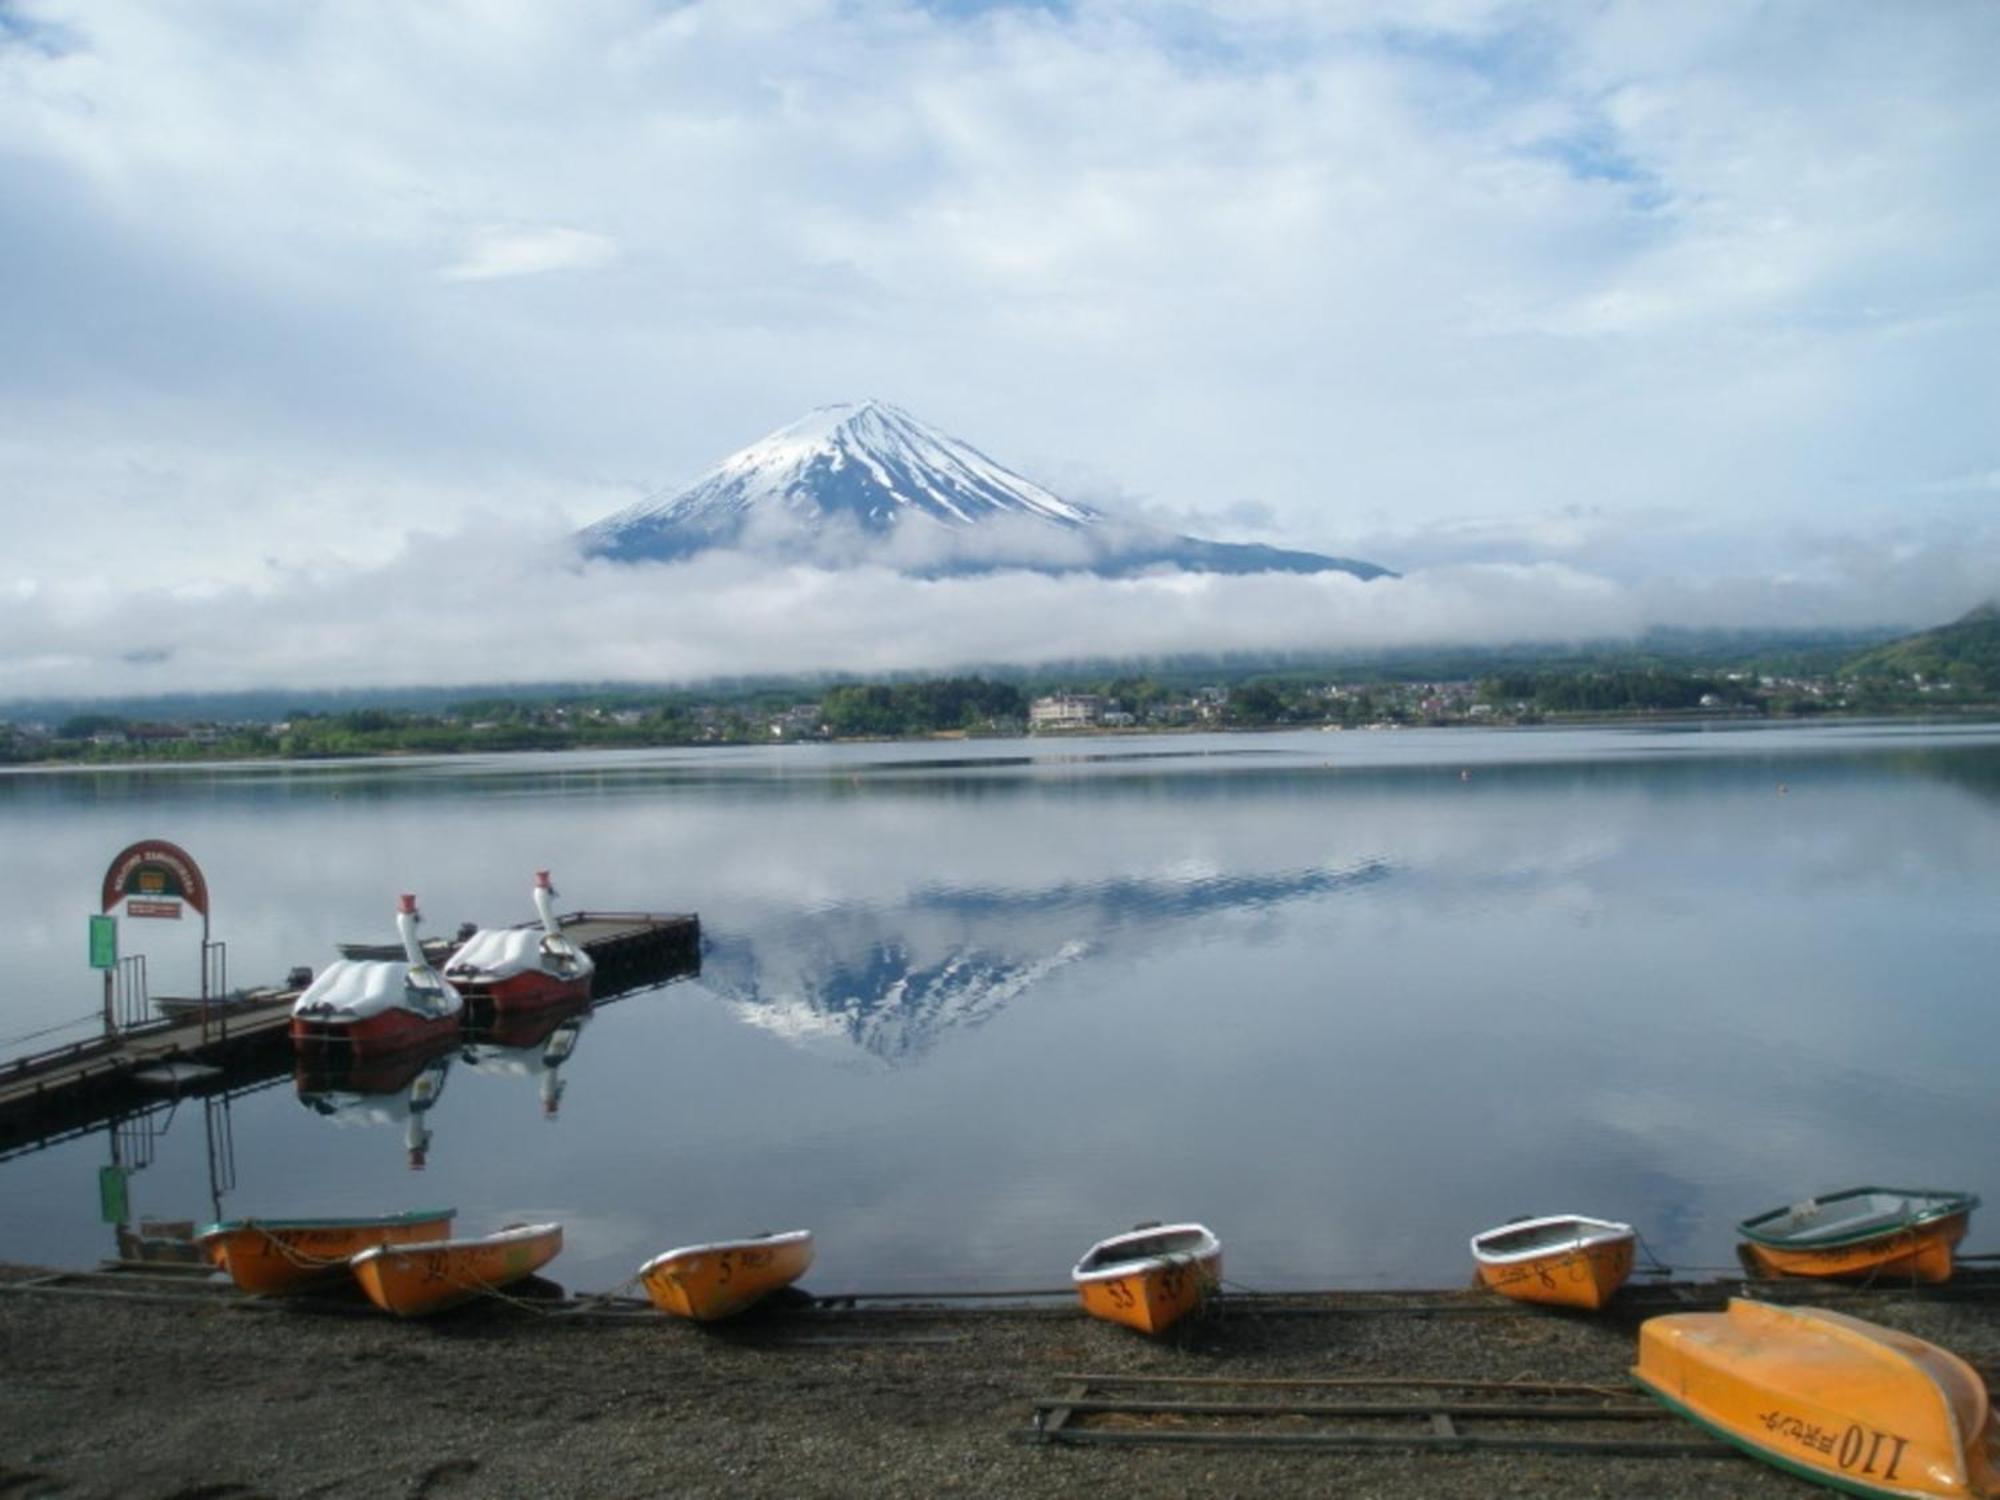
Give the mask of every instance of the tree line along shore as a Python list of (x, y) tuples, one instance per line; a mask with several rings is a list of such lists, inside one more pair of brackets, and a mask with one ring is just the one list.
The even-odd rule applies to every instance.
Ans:
[(1792, 719), (1826, 716), (1978, 715), (2000, 713), (2000, 610), (1987, 606), (1947, 626), (1857, 652), (1853, 645), (1805, 645), (1718, 657), (1641, 650), (1409, 657), (1362, 666), (1178, 664), (1143, 672), (1113, 668), (1022, 676), (961, 675), (865, 682), (771, 682), (699, 689), (549, 688), (454, 693), (447, 689), (340, 695), (348, 701), (265, 708), (271, 694), (239, 704), (83, 706), (56, 713), (0, 709), (0, 763), (108, 763), (457, 753), (1091, 732), (1441, 726), (1703, 715)]
[(1787, 719), (2000, 713), (2000, 693), (1948, 684), (1843, 683), (1836, 679), (1643, 669), (1600, 674), (1511, 673), (1483, 679), (1356, 683), (1299, 682), (1268, 678), (1175, 691), (1148, 678), (1121, 678), (1032, 697), (1013, 684), (968, 678), (833, 687), (809, 701), (759, 694), (732, 701), (637, 701), (627, 694), (541, 699), (485, 698), (431, 710), (364, 708), (333, 712), (298, 710), (271, 721), (149, 718), (116, 713), (78, 713), (54, 725), (35, 721), (0, 722), (0, 764), (92, 764), (756, 744), (1066, 733), (1405, 727), (1611, 721), (1682, 715)]

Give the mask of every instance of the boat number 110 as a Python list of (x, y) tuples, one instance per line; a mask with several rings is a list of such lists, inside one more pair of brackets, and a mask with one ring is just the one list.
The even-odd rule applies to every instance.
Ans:
[(1839, 1432), (1782, 1412), (1772, 1411), (1762, 1415), (1761, 1420), (1767, 1429), (1790, 1438), (1802, 1446), (1831, 1457), (1841, 1471), (1873, 1475), (1879, 1472), (1882, 1479), (1894, 1481), (1908, 1443), (1907, 1438), (1851, 1423)]

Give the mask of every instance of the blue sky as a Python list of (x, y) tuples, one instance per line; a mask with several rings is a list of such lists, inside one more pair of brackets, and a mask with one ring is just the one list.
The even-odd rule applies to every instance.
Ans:
[[(1011, 5), (834, 0), (259, 6), (197, 0), (18, 0), (0, 5), (0, 499), (11, 539), (0, 582), (0, 693), (364, 680), (400, 671), (383, 620), (427, 637), (467, 681), (563, 663), (643, 677), (798, 665), (923, 666), (1066, 650), (1086, 630), (1141, 648), (1186, 649), (1196, 627), (1246, 646), (1536, 637), (1674, 624), (1933, 622), (2000, 591), (1999, 9), (1982, 3), (1522, 4), (1472, 0)], [(566, 530), (685, 477), (822, 402), (887, 398), (1069, 496), (1206, 533), (1366, 556), (1409, 574), (1408, 587), (1276, 602), (1221, 584), (944, 594), (831, 579), (577, 577), (558, 563)], [(502, 568), (543, 624), (532, 640), (471, 626), (440, 557)], [(286, 621), (303, 605), (323, 626), (305, 642), (243, 621)], [(651, 650), (599, 648), (605, 609)]]

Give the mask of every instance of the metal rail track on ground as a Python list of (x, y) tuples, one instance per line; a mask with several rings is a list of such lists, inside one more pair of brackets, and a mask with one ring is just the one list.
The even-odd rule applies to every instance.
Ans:
[[(1676, 1435), (1671, 1413), (1620, 1388), (1543, 1382), (1492, 1382), (1405, 1378), (1286, 1379), (1281, 1380), (1077, 1374), (1055, 1377), (1070, 1384), (1061, 1394), (1034, 1397), (1027, 1440), (1041, 1444), (1262, 1448), (1348, 1452), (1413, 1451), (1540, 1453), (1603, 1457), (1738, 1457), (1736, 1450), (1716, 1440)], [(1590, 1436), (1607, 1424), (1627, 1424), (1645, 1435)], [(1224, 1390), (1255, 1395), (1221, 1399), (1214, 1393)]]

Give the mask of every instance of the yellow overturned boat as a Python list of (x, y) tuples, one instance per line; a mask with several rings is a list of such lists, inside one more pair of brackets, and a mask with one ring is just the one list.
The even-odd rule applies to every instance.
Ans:
[(1093, 1245), (1072, 1270), (1072, 1278), (1086, 1313), (1149, 1333), (1163, 1332), (1195, 1309), (1220, 1286), (1223, 1248), (1215, 1235), (1199, 1222), (1168, 1225), (1145, 1225)]
[(1974, 1194), (1951, 1190), (1860, 1187), (1818, 1197), (1745, 1220), (1738, 1225), (1747, 1259), (1768, 1275), (1841, 1278), (1886, 1277), (1933, 1283), (1946, 1282), (1953, 1273), (1955, 1248), (1967, 1232), (1970, 1214), (1980, 1201)]
[(1625, 1283), (1633, 1267), (1636, 1231), (1628, 1224), (1576, 1215), (1555, 1215), (1516, 1220), (1473, 1237), (1470, 1244), (1482, 1285), (1520, 1301), (1598, 1310)]
[(815, 1251), (811, 1231), (797, 1230), (669, 1250), (649, 1261), (639, 1269), (639, 1279), (651, 1301), (665, 1311), (691, 1320), (712, 1321), (729, 1317), (797, 1280), (811, 1265)]
[(2000, 1498), (2000, 1469), (1995, 1468), (1999, 1440), (1982, 1380), (1962, 1359), (1919, 1338), (1841, 1314), (1733, 1299), (1724, 1313), (1672, 1314), (1642, 1324), (1634, 1379), (1668, 1407), (1751, 1454), (1802, 1477), (1857, 1495), (1903, 1500), (1919, 1497)]
[(494, 1292), (534, 1274), (562, 1249), (563, 1231), (559, 1222), (511, 1226), (489, 1236), (382, 1246), (359, 1253), (348, 1264), (370, 1299), (385, 1310), (405, 1317), (426, 1315)]
[(195, 1237), (198, 1248), (212, 1264), (226, 1271), (241, 1290), (255, 1295), (277, 1295), (305, 1289), (333, 1278), (345, 1279), (352, 1256), (381, 1245), (440, 1239), (449, 1234), (454, 1209), (433, 1209), (370, 1217), (266, 1219), (235, 1219), (209, 1224)]

